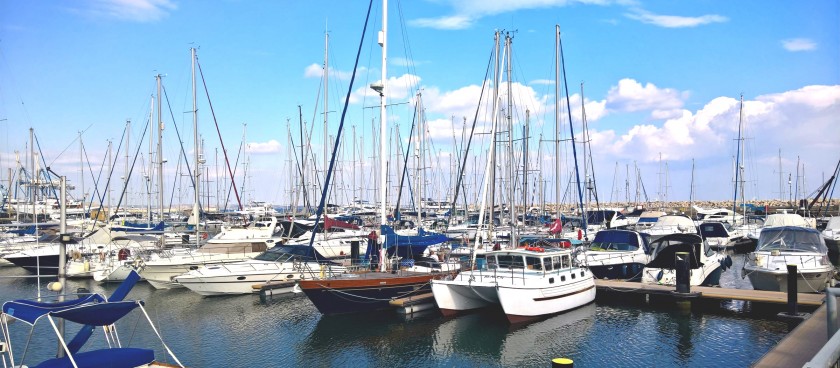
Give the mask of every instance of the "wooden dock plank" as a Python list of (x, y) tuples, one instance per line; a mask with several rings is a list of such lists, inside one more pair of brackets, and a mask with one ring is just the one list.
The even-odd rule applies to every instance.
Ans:
[(433, 293), (429, 292), (428, 293), (418, 294), (403, 298), (395, 299), (392, 300), (388, 303), (392, 306), (399, 307), (403, 307), (415, 304), (427, 302), (434, 302), (434, 298)]
[[(787, 304), (787, 293), (781, 292), (757, 290), (745, 289), (736, 289), (713, 287), (691, 286), (691, 293), (701, 293), (700, 298), (730, 300), (739, 300), (764, 303)], [(612, 290), (622, 292), (633, 292), (653, 294), (671, 294), (676, 288), (672, 286), (610, 280), (595, 280), (596, 285), (599, 290)], [(800, 293), (796, 296), (798, 305), (813, 306), (819, 306), (823, 304), (824, 298), (824, 294), (814, 294)]]
[(814, 311), (810, 318), (804, 321), (788, 334), (772, 349), (754, 364), (753, 367), (764, 368), (801, 367), (813, 358), (817, 353), (827, 342), (827, 307), (824, 305)]

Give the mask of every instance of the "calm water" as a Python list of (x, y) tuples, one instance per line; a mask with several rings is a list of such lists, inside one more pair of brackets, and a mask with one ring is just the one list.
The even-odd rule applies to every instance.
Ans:
[[(789, 330), (790, 326), (773, 318), (774, 313), (753, 311), (749, 304), (734, 302), (695, 304), (690, 311), (672, 305), (628, 301), (629, 297), (599, 298), (594, 304), (537, 322), (516, 327), (509, 326), (500, 311), (487, 311), (445, 320), (435, 310), (410, 319), (391, 312), (377, 314), (327, 317), (321, 316), (304, 295), (283, 295), (263, 304), (257, 296), (202, 297), (187, 290), (155, 290), (144, 282), (134, 288), (128, 298), (143, 299), (150, 315), (160, 328), (166, 342), (184, 364), (191, 367), (241, 367), (302, 366), (413, 367), (458, 366), (547, 367), (553, 357), (571, 357), (578, 367), (620, 366), (625, 367), (666, 367), (749, 366), (778, 342)], [(118, 324), (122, 345), (155, 347), (159, 360), (166, 360), (163, 349), (144, 323), (138, 310)], [(0, 278), (0, 301), (34, 296), (38, 285), (35, 279)], [(24, 363), (35, 363), (54, 355), (54, 342), (47, 343), (38, 335), (54, 336), (48, 323), (41, 322), (31, 345), (47, 349), (31, 349)], [(749, 288), (748, 282), (741, 279), (739, 271), (743, 261), (742, 257), (735, 259), (735, 267), (727, 271), (722, 282), (733, 287)], [(11, 325), (18, 360), (29, 328), (20, 322)], [(101, 286), (90, 280), (70, 280), (68, 290), (84, 287), (109, 294), (117, 285)], [(0, 276), (24, 275), (23, 269), (2, 268)], [(92, 339), (96, 346), (104, 346), (101, 331), (97, 331)]]

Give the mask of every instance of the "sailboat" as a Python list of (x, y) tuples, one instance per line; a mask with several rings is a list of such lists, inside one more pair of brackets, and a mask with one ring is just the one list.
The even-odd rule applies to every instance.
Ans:
[[(387, 131), (387, 117), (385, 107), (385, 98), (387, 91), (387, 0), (383, 0), (382, 9), (382, 29), (379, 34), (379, 42), (382, 48), (382, 69), (381, 82), (370, 85), (380, 96), (380, 119), (381, 123), (380, 156), (380, 201), (379, 205), (380, 223), (380, 236), (381, 244), (377, 244), (379, 264), (376, 271), (363, 270), (358, 272), (340, 274), (322, 279), (301, 280), (298, 285), (300, 290), (304, 293), (322, 314), (328, 315), (375, 311), (390, 308), (389, 300), (428, 291), (430, 280), (442, 278), (450, 274), (445, 272), (414, 272), (400, 269), (399, 265), (389, 266), (386, 261), (390, 249), (398, 250), (399, 244), (393, 244), (390, 240), (399, 241), (401, 237), (386, 236), (394, 231), (388, 226), (387, 197)], [(317, 214), (318, 218), (322, 214), (337, 149), (335, 149), (331, 161)], [(337, 137), (340, 137), (344, 116), (342, 116)], [(368, 246), (368, 254), (373, 255), (375, 250)], [(351, 79), (349, 92), (353, 88)], [(337, 148), (339, 139), (335, 140)]]

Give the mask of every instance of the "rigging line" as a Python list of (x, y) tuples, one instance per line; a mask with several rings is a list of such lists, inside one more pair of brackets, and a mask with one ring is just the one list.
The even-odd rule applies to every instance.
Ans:
[[(182, 157), (180, 154), (175, 169), (175, 173), (176, 179), (172, 183), (172, 188), (170, 194), (170, 199), (169, 203), (167, 207), (167, 211), (171, 213), (172, 205), (174, 198), (175, 190), (176, 186), (181, 187), (181, 183), (183, 176), (180, 171), (181, 171), (181, 167)], [(181, 196), (179, 196), (179, 202), (182, 200)], [(176, 126), (177, 124), (172, 123)], [(189, 172), (189, 167), (188, 170)]]
[[(41, 148), (37, 134), (33, 134), (34, 136), (36, 145), (37, 145), (41, 160), (44, 168), (49, 169), (49, 167), (46, 162)], [(43, 170), (47, 180), (49, 183), (53, 193), (53, 198), (58, 198), (56, 191), (55, 185), (53, 185), (51, 176), (49, 170)], [(32, 174), (37, 178), (40, 175), (37, 172)], [(33, 206), (33, 213), (35, 210)]]
[[(79, 135), (76, 135), (74, 139), (50, 162), (49, 166), (53, 166), (51, 165), (66, 152), (79, 138)], [(79, 133), (83, 133), (87, 131), (93, 124), (90, 124), (89, 126)]]
[[(98, 185), (104, 166), (107, 155), (103, 155), (103, 160), (100, 166), (99, 173), (97, 177), (94, 176), (90, 165), (90, 161), (86, 151), (84, 144), (82, 148), (83, 153), (88, 164), (88, 170), (94, 185), (94, 189), (93, 191), (97, 198), (100, 199), (100, 209), (101, 207), (101, 195), (98, 189)], [(92, 202), (93, 196), (91, 196), (91, 199), (88, 204), (87, 212), (89, 213), (91, 209), (93, 201)]]
[[(182, 139), (179, 132), (178, 126), (175, 122), (174, 114), (172, 110), (170, 102), (164, 85), (162, 83), (161, 87), (169, 109), (171, 118), (173, 122), (173, 126), (175, 127), (176, 134), (179, 143), (181, 156), (183, 157), (188, 172), (192, 173), (184, 148)], [(190, 180), (194, 189), (197, 190), (194, 175), (190, 175)], [(199, 209), (199, 213), (203, 212), (200, 201), (198, 202)], [(172, 198), (170, 200), (170, 211), (171, 207)], [(180, 159), (180, 155), (179, 158), (178, 165), (180, 165)], [(199, 146), (193, 149), (198, 150)], [(173, 193), (174, 191), (174, 185), (173, 187)], [(198, 169), (196, 166), (196, 170)]]
[(577, 158), (576, 147), (574, 141), (574, 129), (573, 127), (569, 97), (568, 82), (566, 76), (564, 56), (562, 45), (562, 39), (558, 37), (558, 40), (564, 85), (566, 96), (567, 113), (569, 118), (569, 126), (572, 143), (573, 158), (575, 163), (575, 175), (576, 175), (579, 203), (583, 225), (584, 236), (588, 238), (587, 229), (587, 218), (584, 206), (582, 188), (581, 190), (580, 176), (577, 163), (578, 162)]
[[(326, 199), (329, 184), (336, 158), (338, 146), (343, 128), (351, 94), (353, 88), (359, 60), (362, 49), (364, 43), (365, 35), (370, 17), (370, 12), (374, 0), (370, 0), (365, 22), (354, 65), (353, 73), (352, 73), (343, 108), (332, 155), (324, 183), (324, 187), (316, 214), (315, 225), (317, 230), (318, 224), (322, 216)], [(315, 239), (316, 231), (313, 229), (308, 246), (312, 247)], [(381, 188), (382, 191), (387, 188)]]
[[(239, 150), (238, 150), (236, 159), (234, 165), (234, 169), (232, 175), (234, 178), (238, 170), (238, 166), (241, 155), (243, 148), (244, 142), (240, 142)], [(236, 184), (231, 179), (231, 186), (227, 188), (227, 192), (225, 203), (225, 207), (223, 208), (227, 209), (230, 199), (230, 195), (233, 190), (233, 186)]]
[(222, 149), (224, 155), (226, 166), (231, 177), (231, 184), (232, 188), (236, 195), (236, 197), (240, 210), (244, 209), (243, 208), (239, 194), (235, 184), (235, 181), (233, 171), (230, 166), (229, 160), (227, 155), (227, 151), (224, 144), (221, 134), (219, 126), (212, 103), (210, 99), (209, 93), (200, 63), (197, 57), (195, 61), (198, 68), (208, 101), (211, 112)]
[(493, 58), (494, 52), (492, 47), (489, 59), (482, 85), (482, 89), (478, 99), (479, 103), (476, 109), (470, 133), (464, 153), (463, 162), (460, 166), (455, 192), (450, 208), (450, 215), (447, 219), (446, 227), (448, 228), (451, 220), (454, 216), (455, 212), (455, 208), (459, 195), (465, 168), (469, 157), (468, 153), (471, 145), (478, 119), (479, 112), (481, 111), (481, 102), (483, 99), (487, 84), (487, 79), (489, 75), (491, 67), (493, 64)]
[[(411, 146), (412, 137), (414, 133), (415, 124), (416, 124), (417, 105), (415, 105), (415, 112), (413, 116), (412, 124), (410, 129), (408, 142), (407, 146), (405, 150), (405, 156), (403, 164), (403, 171), (400, 177), (400, 181), (397, 192), (397, 197), (395, 205), (395, 211), (394, 215), (395, 219), (400, 219), (400, 207), (401, 195), (406, 175), (407, 175), (407, 162), (409, 157)], [(402, 141), (400, 139), (400, 146)], [(413, 195), (409, 197), (413, 197)]]
[[(302, 146), (302, 155), (307, 155), (306, 159), (311, 159), (313, 167), (315, 185), (319, 190), (322, 188), (320, 178), (317, 174), (318, 170), (317, 161), (311, 146), (312, 137), (314, 134), (314, 126), (318, 108), (320, 104), (321, 90), (323, 83), (323, 78), (325, 78), (325, 74), (322, 74), (322, 78), (318, 86), (318, 90), (314, 107), (312, 117), (308, 131), (304, 131), (307, 138), (306, 150)], [(327, 135), (327, 131), (322, 134)]]
[[(119, 198), (116, 208), (119, 209), (125, 196), (129, 183), (132, 174), (138, 157), (140, 153), (140, 149), (143, 148), (142, 139), (137, 146), (133, 161), (130, 170), (126, 174), (126, 178), (124, 182), (124, 186)], [(144, 129), (142, 135), (144, 138), (148, 130), (149, 124), (144, 124)], [(163, 217), (161, 212), (161, 216), (160, 220), (163, 221)], [(151, 223), (148, 224), (151, 225)]]
[[(121, 139), (118, 145), (114, 161), (110, 166), (110, 171), (108, 174), (108, 179), (105, 184), (106, 188), (109, 188), (111, 179), (114, 171), (116, 167), (116, 162), (120, 159), (119, 154), (123, 142), (125, 137), (126, 128), (125, 126), (121, 135)], [(99, 216), (103, 208), (103, 199), (108, 194), (103, 192), (102, 195), (99, 199), (100, 202), (97, 215), (91, 228), (95, 227), (97, 222), (98, 222)], [(105, 156), (107, 159), (107, 154)], [(98, 179), (97, 184), (98, 186)], [(101, 177), (101, 171), (100, 174)]]

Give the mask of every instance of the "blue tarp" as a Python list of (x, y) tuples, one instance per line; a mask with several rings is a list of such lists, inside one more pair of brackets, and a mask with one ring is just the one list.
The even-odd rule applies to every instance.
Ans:
[(118, 302), (110, 302), (91, 304), (50, 312), (49, 314), (76, 323), (95, 326), (102, 326), (111, 325), (139, 306), (143, 302), (137, 301), (122, 301)]
[[(107, 367), (111, 368), (134, 367), (144, 366), (153, 362), (155, 358), (153, 350), (137, 348), (111, 348), (74, 354), (73, 357), (79, 367)], [(67, 356), (62, 358), (56, 358), (47, 360), (33, 367), (34, 368), (66, 368), (74, 367)]]
[[(639, 244), (637, 232), (625, 230), (602, 230), (597, 232), (593, 241), (592, 242), (593, 246), (600, 244), (610, 243), (617, 244), (628, 244), (637, 249), (641, 247), (644, 249), (645, 253), (649, 253), (649, 247), (646, 241), (643, 240), (643, 244)], [(620, 250), (632, 250), (630, 249), (619, 249)]]

